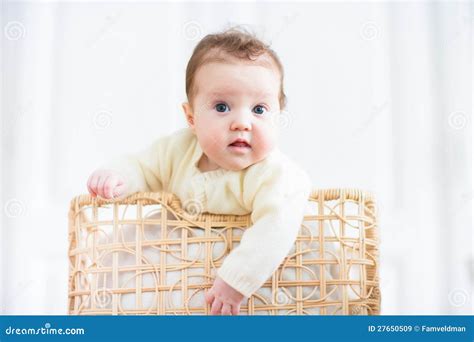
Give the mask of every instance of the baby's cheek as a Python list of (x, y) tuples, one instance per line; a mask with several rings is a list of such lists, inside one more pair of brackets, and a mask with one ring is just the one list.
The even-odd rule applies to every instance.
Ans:
[(277, 135), (275, 131), (270, 129), (264, 131), (257, 137), (259, 154), (265, 154), (265, 155), (269, 153), (276, 147)]
[(218, 151), (222, 149), (222, 144), (211, 132), (208, 136), (207, 134), (203, 139), (204, 140), (202, 146), (203, 150), (205, 151), (207, 155), (214, 156), (220, 152)]

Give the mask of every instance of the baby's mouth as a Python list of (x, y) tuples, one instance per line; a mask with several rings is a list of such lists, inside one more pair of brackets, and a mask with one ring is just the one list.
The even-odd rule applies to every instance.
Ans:
[(250, 147), (250, 145), (244, 142), (238, 142), (230, 144), (230, 146), (239, 147)]
[(245, 148), (245, 147), (250, 148), (251, 146), (246, 140), (242, 139), (238, 139), (229, 145), (229, 146)]

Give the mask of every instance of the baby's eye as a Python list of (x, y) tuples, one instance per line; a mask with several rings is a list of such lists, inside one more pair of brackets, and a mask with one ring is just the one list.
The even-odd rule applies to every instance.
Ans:
[(258, 114), (262, 114), (266, 111), (265, 107), (261, 106), (262, 105), (258, 105), (256, 106), (255, 106), (253, 110), (254, 112), (254, 113)]
[(225, 103), (217, 103), (215, 107), (216, 111), (220, 112), (224, 112), (228, 111), (229, 108), (228, 107)]

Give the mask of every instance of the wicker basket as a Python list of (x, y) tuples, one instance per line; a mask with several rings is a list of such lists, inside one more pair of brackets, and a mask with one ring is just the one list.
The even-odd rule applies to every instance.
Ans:
[[(194, 213), (192, 209), (183, 209), (179, 200), (174, 194), (164, 193), (137, 193), (119, 201), (109, 201), (85, 195), (74, 198), (71, 203), (69, 218), (69, 253), (70, 263), (69, 286), (69, 315), (145, 315), (209, 315), (210, 307), (204, 302), (204, 292), (211, 287), (217, 270), (227, 255), (239, 242), (243, 231), (251, 225), (250, 215), (239, 216)], [(297, 240), (289, 254), (264, 285), (241, 305), (240, 315), (333, 315), (370, 315), (379, 314), (381, 297), (379, 287), (377, 218), (373, 196), (369, 193), (353, 189), (314, 190), (309, 198), (307, 210)]]

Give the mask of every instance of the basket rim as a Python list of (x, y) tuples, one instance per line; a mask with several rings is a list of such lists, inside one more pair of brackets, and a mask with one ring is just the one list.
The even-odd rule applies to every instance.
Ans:
[[(99, 206), (115, 204), (126, 205), (135, 205), (139, 203), (143, 205), (161, 204), (166, 206), (182, 216), (191, 216), (184, 209), (178, 196), (170, 192), (164, 191), (160, 192), (137, 192), (123, 198), (111, 199), (106, 199), (98, 197), (94, 197), (89, 194), (83, 194), (75, 197), (71, 200), (70, 205), (71, 211), (76, 211), (80, 208), (86, 206)], [(327, 189), (313, 189), (310, 193), (308, 200), (313, 201), (351, 200), (359, 202), (374, 202), (375, 198), (372, 192), (356, 188), (329, 188)], [(192, 216), (193, 221), (203, 221), (210, 218), (212, 220), (219, 220), (224, 218), (228, 220), (233, 218), (237, 221), (250, 217), (250, 213), (242, 215), (220, 214), (205, 212)]]

